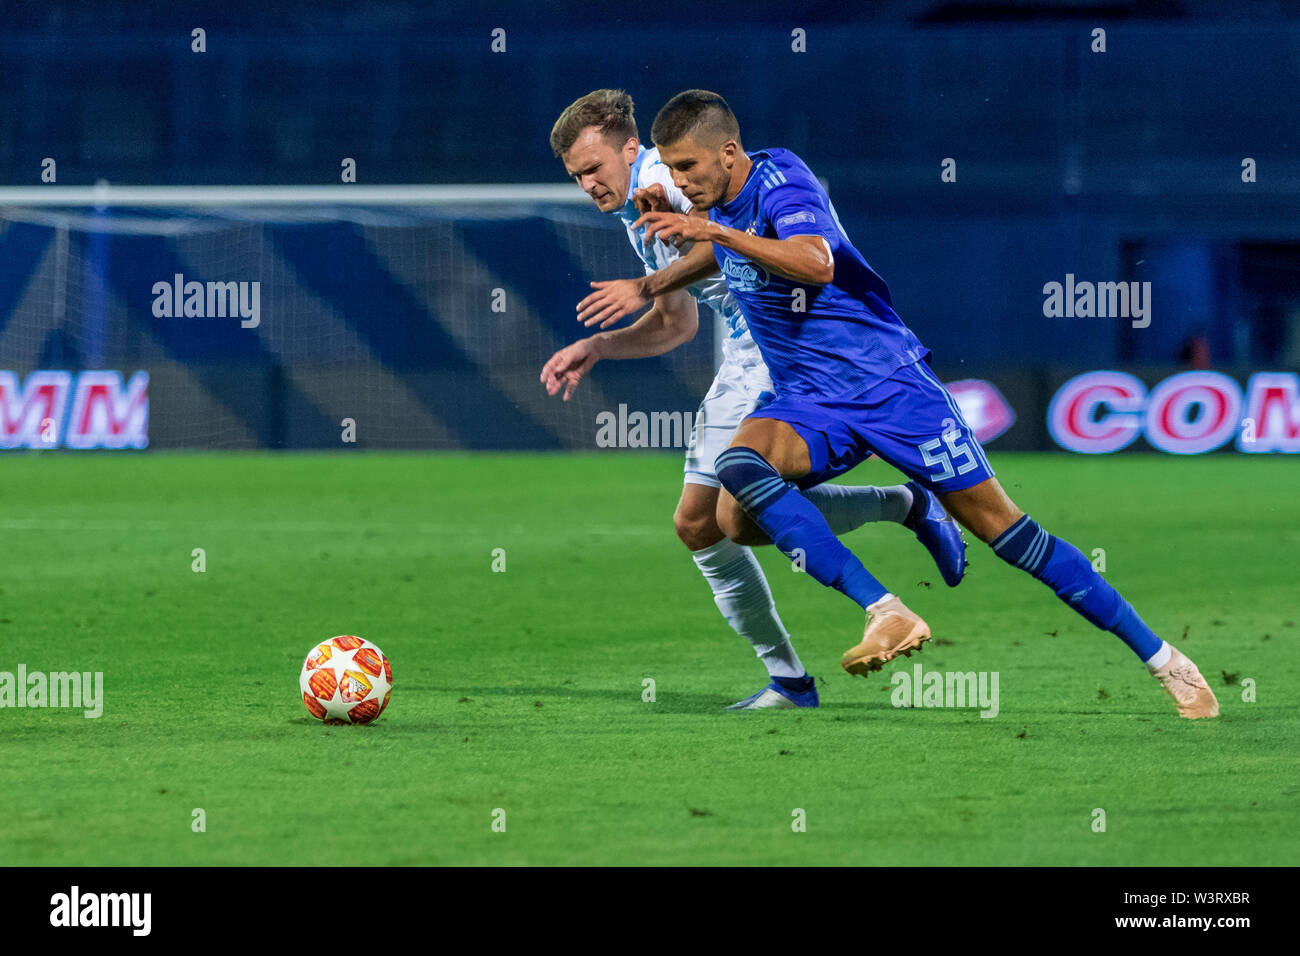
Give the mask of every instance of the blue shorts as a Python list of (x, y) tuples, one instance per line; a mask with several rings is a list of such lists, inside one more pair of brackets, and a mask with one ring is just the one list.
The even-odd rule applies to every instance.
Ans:
[(821, 401), (810, 397), (782, 395), (747, 417), (781, 420), (791, 425), (808, 446), (812, 471), (795, 482), (800, 488), (808, 488), (848, 471), (874, 454), (932, 492), (949, 492), (971, 487), (995, 475), (985, 454), (951, 394), (939, 382), (925, 361), (899, 368), (892, 376), (853, 399)]

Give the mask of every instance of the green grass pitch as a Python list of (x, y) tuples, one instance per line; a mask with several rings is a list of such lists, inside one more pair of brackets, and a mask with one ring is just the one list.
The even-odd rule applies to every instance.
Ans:
[[(106, 704), (99, 720), (65, 709), (0, 709), (0, 862), (13, 865), (682, 864), (1289, 865), (1300, 851), (1295, 560), (1300, 534), (1295, 462), (1282, 459), (993, 455), (1004, 484), (1024, 510), (1087, 553), (1104, 548), (1107, 575), (1155, 629), (1196, 660), (1222, 702), (1219, 720), (1185, 722), (1131, 653), (973, 541), (967, 582), (948, 591), (913, 537), (897, 525), (867, 526), (846, 539), (874, 572), (932, 624), (935, 645), (868, 681), (844, 674), (837, 659), (860, 636), (860, 612), (765, 548), (762, 556), (782, 614), (823, 697), (821, 710), (722, 714), (721, 709), (767, 682), (749, 646), (727, 628), (670, 523), (681, 480), (677, 455), (36, 454), (6, 457), (0, 503), (0, 671), (103, 671)], [(374, 639), (394, 663), (392, 706), (371, 727), (323, 726), (310, 718), (297, 695), (299, 665), (313, 643), (346, 632)], [(928, 670), (998, 672), (1000, 713), (987, 720), (971, 709), (894, 709), (888, 675), (919, 662)], [(851, 480), (889, 485), (898, 475), (870, 461)], [(205, 549), (206, 572), (192, 571), (193, 548)], [(1093, 832), (1094, 810), (1106, 811), (1106, 832)], [(195, 808), (205, 811), (206, 831), (192, 829)], [(645, 679), (655, 681), (655, 702), (642, 700)], [(496, 548), (504, 549), (505, 572), (492, 571)], [(505, 832), (493, 831), (494, 810), (505, 811)]]

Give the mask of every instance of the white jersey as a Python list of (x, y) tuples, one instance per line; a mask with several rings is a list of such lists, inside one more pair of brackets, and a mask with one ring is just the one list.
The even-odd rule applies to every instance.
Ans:
[[(658, 149), (642, 147), (632, 165), (627, 200), (618, 214), (624, 223), (630, 243), (643, 263), (647, 275), (665, 267), (689, 251), (693, 243), (687, 242), (679, 248), (656, 238), (648, 249), (643, 243), (644, 229), (633, 230), (632, 225), (641, 215), (631, 200), (634, 191), (657, 183), (662, 186), (672, 208), (681, 213), (689, 213), (693, 205), (673, 183), (670, 169), (660, 161)], [(708, 306), (724, 320), (728, 335), (723, 344), (724, 361), (734, 360), (745, 366), (762, 365), (764, 374), (766, 369), (740, 308), (727, 289), (725, 279), (718, 273), (686, 289), (700, 302)]]

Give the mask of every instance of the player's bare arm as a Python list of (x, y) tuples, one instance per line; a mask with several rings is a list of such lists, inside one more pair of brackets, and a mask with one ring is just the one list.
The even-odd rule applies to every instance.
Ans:
[(654, 307), (631, 326), (610, 332), (603, 332), (591, 337), (599, 341), (602, 358), (629, 359), (652, 357), (663, 354), (693, 339), (698, 330), (698, 309), (693, 297), (683, 291), (656, 298)]
[(587, 337), (556, 352), (543, 367), (540, 379), (552, 397), (563, 389), (563, 400), (567, 401), (596, 362), (602, 359), (628, 359), (652, 357), (663, 354), (693, 339), (698, 329), (698, 311), (694, 300), (687, 292), (677, 292), (660, 297), (652, 308), (626, 328)]
[(769, 270), (780, 274), (794, 281), (824, 286), (834, 279), (834, 261), (828, 244), (821, 236), (801, 235), (781, 239), (758, 237), (704, 218), (677, 214), (652, 212), (641, 216), (635, 225), (646, 229), (646, 241), (656, 237), (666, 241), (673, 238), (705, 244), (715, 242), (734, 251)]
[[(643, 284), (639, 279), (625, 280), (594, 281), (589, 284), (598, 291), (583, 299), (578, 305), (578, 320), (588, 327), (598, 323), (602, 329), (645, 306), (654, 295), (644, 293)], [(672, 209), (670, 201), (662, 185), (653, 182), (650, 186), (633, 189), (631, 199), (639, 212), (666, 211)], [(592, 308), (598, 310), (593, 315)]]
[[(656, 297), (681, 290), (696, 284), (719, 272), (711, 242), (697, 242), (669, 266), (646, 277), (645, 287), (649, 294)], [(692, 213), (688, 218), (708, 222), (706, 213)]]
[[(688, 252), (665, 268), (641, 278), (591, 282), (596, 291), (578, 303), (578, 320), (588, 327), (597, 324), (604, 328), (641, 308), (654, 298), (684, 289), (709, 277), (718, 271), (711, 244), (707, 242), (697, 242)], [(674, 217), (683, 215), (671, 212), (665, 214)]]
[(646, 286), (646, 278), (593, 281), (589, 284), (596, 290), (584, 298), (577, 305), (577, 320), (588, 327), (596, 325), (603, 329), (608, 327), (624, 317), (638, 311), (653, 299)]

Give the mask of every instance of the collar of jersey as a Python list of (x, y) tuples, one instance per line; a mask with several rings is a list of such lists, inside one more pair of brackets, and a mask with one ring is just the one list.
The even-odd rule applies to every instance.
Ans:
[(756, 151), (747, 155), (753, 164), (741, 191), (732, 200), (717, 207), (720, 213), (727, 216), (731, 216), (740, 211), (751, 198), (762, 178), (757, 174), (761, 163), (770, 159), (770, 154), (766, 151)]
[(619, 217), (629, 224), (639, 218), (640, 214), (632, 200), (632, 194), (637, 186), (642, 165), (649, 150), (641, 144), (636, 158), (630, 166), (627, 194), (624, 205), (618, 212)]

